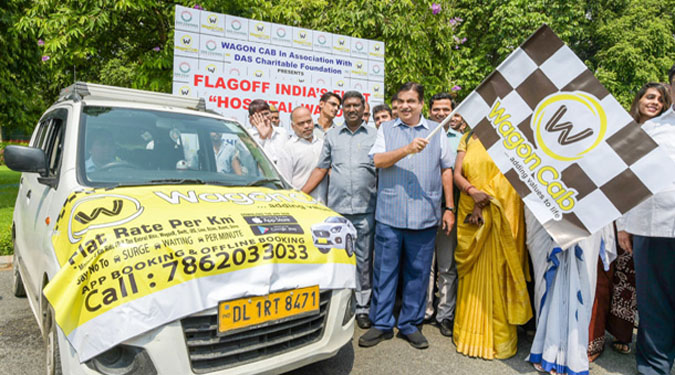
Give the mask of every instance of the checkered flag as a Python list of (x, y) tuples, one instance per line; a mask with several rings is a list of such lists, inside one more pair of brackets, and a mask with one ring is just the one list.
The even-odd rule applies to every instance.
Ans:
[(600, 83), (582, 62), (545, 24), (511, 54), (463, 102), (457, 111), (471, 127), (502, 172), (555, 241), (562, 246), (566, 247), (600, 229), (655, 193), (673, 183), (673, 177), (659, 172), (665, 170), (675, 170), (675, 164), (640, 127)]

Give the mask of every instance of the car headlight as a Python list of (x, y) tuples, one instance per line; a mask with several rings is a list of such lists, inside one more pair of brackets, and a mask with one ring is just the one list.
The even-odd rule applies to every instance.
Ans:
[(341, 226), (337, 226), (332, 228), (329, 230), (333, 233), (339, 233), (341, 231), (342, 227)]
[(351, 290), (351, 295), (347, 304), (347, 306), (345, 310), (345, 315), (344, 315), (342, 324), (343, 326), (349, 322), (351, 318), (355, 315), (355, 294), (354, 290)]
[(118, 345), (86, 362), (86, 365), (90, 368), (106, 375), (156, 375), (157, 372), (148, 354), (144, 349), (136, 347), (124, 345)]

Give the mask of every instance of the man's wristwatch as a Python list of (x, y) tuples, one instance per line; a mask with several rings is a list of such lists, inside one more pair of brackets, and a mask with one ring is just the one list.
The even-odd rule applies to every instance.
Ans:
[(446, 206), (445, 205), (444, 210), (448, 210), (452, 212), (453, 212), (453, 215), (456, 211), (456, 208), (454, 207)]

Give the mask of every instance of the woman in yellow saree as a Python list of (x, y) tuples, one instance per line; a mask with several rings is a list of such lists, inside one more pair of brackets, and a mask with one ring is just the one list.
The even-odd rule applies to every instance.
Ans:
[(503, 359), (515, 355), (517, 348), (516, 326), (526, 323), (532, 316), (526, 284), (529, 274), (524, 237), (524, 218), (522, 201), (493, 161), (479, 140), (469, 132), (460, 142), (454, 174), (455, 183), (461, 191), (457, 219), (457, 232), (458, 242), (455, 255), (459, 280), (454, 335), (454, 341), (459, 352), (469, 356), (490, 359), (496, 358)]

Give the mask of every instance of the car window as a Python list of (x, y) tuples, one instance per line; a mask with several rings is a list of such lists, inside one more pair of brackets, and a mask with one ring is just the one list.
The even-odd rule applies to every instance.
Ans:
[(325, 222), (330, 223), (343, 223), (347, 220), (340, 217), (330, 217), (326, 219)]
[(38, 148), (42, 148), (46, 132), (48, 127), (48, 123), (50, 122), (50, 119), (43, 119), (43, 120), (39, 122), (37, 127), (35, 136), (30, 146), (33, 147)]
[(235, 122), (203, 116), (157, 111), (108, 107), (88, 106), (83, 109), (81, 121), (81, 133), (83, 137), (79, 146), (79, 170), (83, 183), (90, 186), (137, 185), (178, 182), (200, 182), (234, 186), (241, 186), (262, 181), (279, 179), (278, 175), (255, 141)]
[(63, 146), (63, 137), (64, 133), (63, 125), (64, 121), (60, 119), (53, 119), (51, 123), (52, 130), (50, 131), (51, 139), (48, 143), (49, 145), (49, 149), (45, 151), (48, 158), (49, 172), (52, 175), (56, 175), (58, 171), (58, 167), (60, 166)]

